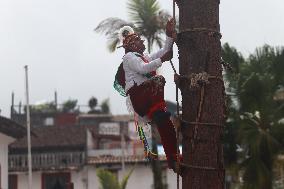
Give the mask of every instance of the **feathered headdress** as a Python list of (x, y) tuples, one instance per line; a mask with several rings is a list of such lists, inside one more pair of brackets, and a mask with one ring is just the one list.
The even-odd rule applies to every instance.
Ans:
[(131, 41), (133, 39), (135, 39), (133, 38), (137, 36), (137, 35), (134, 31), (132, 27), (128, 26), (124, 26), (119, 30), (118, 35), (119, 39), (122, 43), (122, 45), (118, 47), (118, 48), (127, 46)]
[(118, 35), (121, 42), (122, 41), (126, 38), (124, 37), (128, 36), (129, 34), (133, 34), (134, 32), (133, 28), (129, 26), (123, 26), (119, 31)]

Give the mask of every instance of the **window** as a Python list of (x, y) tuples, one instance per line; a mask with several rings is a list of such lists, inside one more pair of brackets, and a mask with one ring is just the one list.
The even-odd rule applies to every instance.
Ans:
[(47, 126), (53, 126), (54, 124), (54, 119), (51, 117), (49, 117), (44, 120), (44, 125)]
[(42, 189), (68, 189), (72, 188), (71, 177), (70, 173), (43, 173), (42, 176)]

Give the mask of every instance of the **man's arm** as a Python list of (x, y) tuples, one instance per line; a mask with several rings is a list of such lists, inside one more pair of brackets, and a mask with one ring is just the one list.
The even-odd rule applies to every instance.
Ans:
[(171, 38), (167, 36), (166, 39), (165, 43), (163, 48), (154, 53), (152, 53), (149, 55), (149, 59), (152, 60), (154, 60), (161, 57), (167, 52), (171, 50), (173, 45), (173, 40), (174, 42), (173, 38)]
[(143, 74), (149, 73), (158, 69), (162, 64), (161, 58), (156, 58), (158, 59), (153, 60), (146, 64), (141, 58), (136, 56), (136, 55), (132, 53), (128, 53), (124, 56), (123, 60), (124, 64), (130, 69), (138, 73)]
[(165, 54), (167, 52), (172, 50), (174, 39), (176, 34), (175, 27), (175, 22), (173, 18), (167, 22), (166, 29), (166, 39), (164, 47), (158, 51), (154, 53), (149, 55), (149, 59), (152, 60), (159, 58)]

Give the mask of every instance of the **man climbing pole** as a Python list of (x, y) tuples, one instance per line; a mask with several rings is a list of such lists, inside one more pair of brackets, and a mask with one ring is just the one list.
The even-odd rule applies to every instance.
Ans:
[[(120, 29), (119, 35), (123, 44), (122, 46), (125, 50), (125, 54), (123, 57), (123, 61), (119, 67), (116, 76), (114, 87), (124, 96), (128, 96), (131, 104), (135, 113), (139, 115), (145, 122), (156, 123), (166, 155), (169, 168), (174, 169), (175, 171), (175, 166), (177, 159), (177, 147), (175, 130), (170, 118), (170, 113), (166, 111), (166, 106), (164, 98), (164, 90), (165, 80), (162, 75), (157, 75), (156, 71), (163, 63), (172, 59), (172, 50), (175, 34), (174, 25), (175, 27), (174, 19), (171, 19), (166, 26), (166, 32), (167, 38), (164, 47), (158, 51), (149, 55), (144, 54), (145, 49), (144, 40), (141, 39), (139, 35), (135, 33), (131, 27), (127, 26)], [(147, 156), (151, 155), (149, 151), (147, 151)]]

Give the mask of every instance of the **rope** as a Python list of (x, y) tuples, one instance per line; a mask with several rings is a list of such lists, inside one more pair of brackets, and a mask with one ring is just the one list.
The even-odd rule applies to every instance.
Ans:
[(221, 38), (222, 37), (222, 33), (221, 35), (220, 31), (214, 29), (202, 27), (203, 28), (191, 28), (180, 30), (179, 33), (194, 32), (207, 32), (210, 34), (208, 35), (213, 35), (215, 34)]
[(206, 167), (198, 166), (189, 165), (184, 163), (183, 163), (181, 163), (179, 164), (187, 168), (196, 169), (211, 170), (211, 171), (220, 170), (218, 168), (208, 167), (204, 166)]
[[(180, 160), (179, 143), (179, 127), (176, 127), (176, 149), (177, 155), (176, 153), (177, 158), (176, 156), (177, 162), (176, 168), (177, 174), (177, 189), (179, 189), (179, 180), (180, 164)], [(178, 93), (178, 87), (176, 83), (176, 100), (177, 116), (180, 117), (179, 113), (180, 111), (179, 112), (180, 107), (179, 109)], [(175, 19), (176, 15), (175, 14), (175, 2), (176, 4), (175, 0), (173, 0), (173, 14), (174, 24), (176, 20)], [(172, 62), (172, 60), (170, 60), (171, 65), (173, 70), (176, 75), (177, 73), (177, 72)]]
[(198, 124), (196, 125), (206, 125), (220, 127), (225, 127), (222, 125), (217, 123), (213, 123), (201, 122), (190, 122), (183, 120), (181, 120), (182, 124), (194, 125)]

